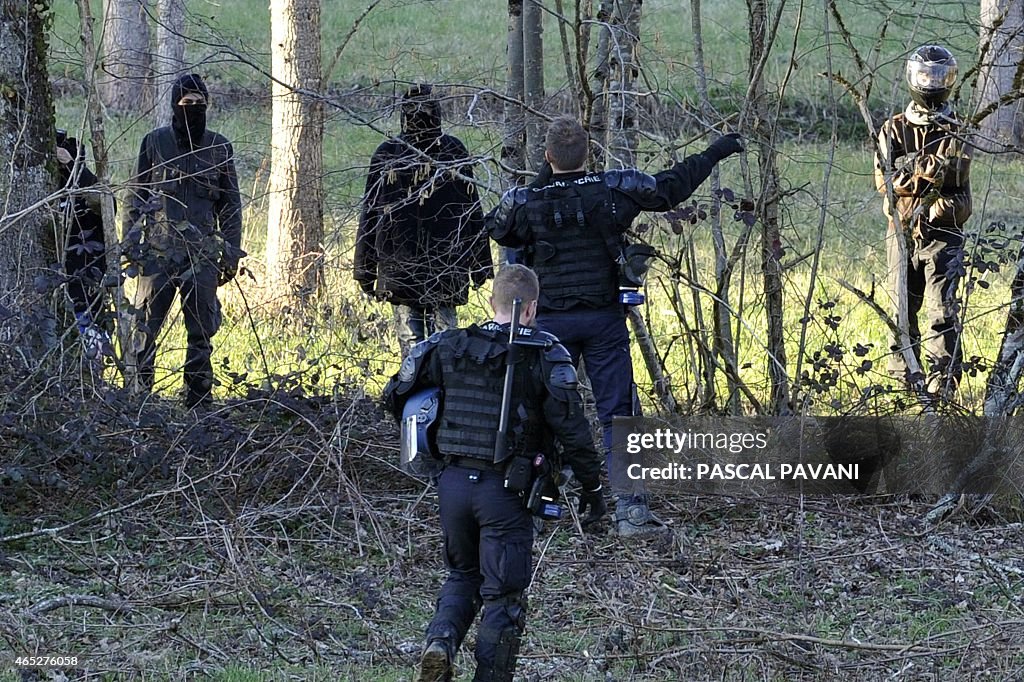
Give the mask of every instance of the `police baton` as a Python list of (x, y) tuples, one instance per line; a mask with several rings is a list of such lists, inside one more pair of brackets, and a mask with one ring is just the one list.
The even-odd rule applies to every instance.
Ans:
[(507, 435), (514, 374), (514, 366), (516, 359), (515, 341), (518, 334), (519, 319), (522, 303), (521, 298), (515, 298), (512, 303), (511, 316), (506, 362), (506, 371), (504, 381), (499, 423), (495, 441), (494, 456), (493, 462), (500, 463), (506, 458), (507, 450)]

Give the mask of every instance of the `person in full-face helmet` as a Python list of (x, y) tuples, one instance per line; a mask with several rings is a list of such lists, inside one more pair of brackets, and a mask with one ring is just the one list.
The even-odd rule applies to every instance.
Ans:
[[(969, 177), (971, 147), (965, 140), (965, 127), (948, 101), (957, 77), (957, 63), (950, 51), (938, 45), (924, 45), (913, 52), (906, 62), (905, 75), (912, 100), (905, 109), (884, 122), (879, 133), (875, 177), (877, 190), (885, 195), (884, 211), (889, 220), (887, 251), (890, 295), (896, 310), (904, 302), (909, 310), (909, 333), (914, 353), (920, 363), (922, 345), (926, 350), (928, 390), (937, 395), (951, 397), (960, 380), (962, 354), (957, 311), (958, 259), (962, 258), (964, 224), (971, 215), (972, 205)], [(895, 377), (912, 382), (898, 338), (893, 337), (888, 371)], [(899, 287), (896, 280), (900, 265), (896, 230), (902, 230), (906, 241), (906, 288)]]

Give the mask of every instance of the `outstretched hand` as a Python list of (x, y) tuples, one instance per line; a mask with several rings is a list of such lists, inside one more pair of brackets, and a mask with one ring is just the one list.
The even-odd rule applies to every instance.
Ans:
[(722, 160), (733, 154), (744, 151), (743, 138), (737, 133), (729, 133), (719, 137), (707, 148), (718, 161)]

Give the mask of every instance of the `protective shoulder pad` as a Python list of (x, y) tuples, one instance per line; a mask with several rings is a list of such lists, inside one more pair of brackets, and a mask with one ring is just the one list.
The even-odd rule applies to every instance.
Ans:
[(537, 333), (538, 338), (552, 341), (551, 346), (545, 349), (544, 356), (545, 361), (551, 363), (567, 363), (572, 364), (572, 358), (569, 352), (558, 340), (554, 335), (539, 330)]
[(644, 198), (653, 197), (657, 190), (657, 182), (654, 177), (635, 169), (614, 169), (604, 173), (605, 182), (608, 187), (638, 198)]
[(545, 351), (543, 365), (545, 385), (552, 396), (562, 402), (578, 401), (580, 399), (577, 391), (578, 377), (569, 352), (560, 344), (556, 343)]
[(504, 224), (511, 215), (515, 207), (526, 203), (529, 196), (529, 189), (524, 187), (516, 187), (508, 190), (504, 193), (501, 200), (495, 210), (494, 215), (494, 221), (499, 225)]

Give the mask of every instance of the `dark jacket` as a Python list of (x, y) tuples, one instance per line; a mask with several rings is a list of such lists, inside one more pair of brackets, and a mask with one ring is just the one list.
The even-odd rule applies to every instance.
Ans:
[[(101, 281), (104, 268), (104, 257), (106, 245), (101, 212), (99, 205), (100, 197), (94, 194), (85, 195), (72, 193), (71, 198), (62, 206), (69, 218), (65, 257), (65, 270), (70, 275), (82, 277), (89, 280)], [(61, 146), (71, 154), (73, 159), (78, 156), (78, 174), (73, 180), (71, 174), (74, 168), (74, 161), (69, 164), (58, 164), (59, 179), (62, 185), (71, 191), (92, 187), (98, 183), (98, 178), (84, 163), (84, 151), (73, 138), (68, 138)]]
[[(98, 295), (97, 288), (102, 281), (105, 268), (106, 243), (100, 205), (100, 195), (93, 193), (75, 193), (74, 190), (92, 187), (98, 183), (98, 178), (85, 164), (85, 151), (75, 138), (66, 138), (60, 145), (73, 157), (70, 164), (58, 164), (59, 179), (62, 186), (71, 192), (70, 197), (61, 204), (67, 230), (64, 255), (64, 269), (69, 278), (68, 291), (73, 302), (76, 313), (89, 312), (94, 319), (102, 310), (102, 297)], [(76, 156), (78, 160), (77, 175), (72, 179)]]
[[(617, 299), (616, 257), (618, 248), (609, 242), (620, 239), (642, 211), (665, 212), (688, 198), (710, 174), (719, 157), (709, 150), (689, 156), (669, 169), (651, 176), (634, 169), (615, 170), (595, 173), (579, 172), (555, 174), (547, 185), (510, 189), (487, 218), (487, 230), (498, 244), (509, 247), (526, 247), (534, 251), (526, 263), (537, 268), (541, 293), (539, 308), (541, 312), (562, 311), (578, 306), (598, 308), (614, 304)], [(581, 207), (585, 214), (582, 227), (575, 222), (573, 204), (567, 204), (557, 219), (549, 220), (548, 212), (565, 200), (566, 194), (581, 195)], [(565, 225), (567, 246), (550, 233), (561, 229), (560, 225)], [(558, 266), (553, 269), (546, 268), (537, 259), (549, 258)], [(558, 253), (566, 248), (571, 248), (584, 257), (574, 258), (572, 253)], [(553, 255), (543, 253), (550, 243)]]
[(467, 302), (470, 275), (479, 286), (491, 275), (492, 261), (487, 238), (483, 230), (483, 215), (475, 186), (454, 174), (472, 179), (472, 167), (466, 147), (454, 136), (442, 134), (417, 150), (405, 134), (379, 145), (371, 158), (355, 248), (354, 277), (366, 293), (378, 292), (392, 303), (427, 308), (462, 305)]
[[(399, 373), (390, 380), (384, 391), (384, 401), (398, 422), (407, 398), (421, 388), (440, 387), (444, 390), (437, 437), (440, 454), (446, 457), (458, 456), (491, 461), (497, 432), (508, 349), (509, 326), (492, 322), (438, 333), (414, 347)], [(587, 491), (600, 488), (600, 462), (577, 388), (577, 377), (568, 351), (547, 333), (525, 328), (519, 331), (524, 336), (544, 336), (555, 342), (549, 348), (521, 347), (515, 369), (509, 419), (509, 455), (555, 454), (550, 444), (552, 436), (562, 447), (562, 457)]]
[(144, 274), (176, 274), (196, 265), (235, 269), (242, 254), (241, 247), (241, 203), (232, 146), (224, 136), (208, 130), (204, 132), (201, 145), (193, 150), (175, 134), (170, 126), (150, 131), (142, 141), (134, 177), (130, 185), (128, 208), (123, 227), (129, 241), (141, 246), (134, 255), (142, 264)]

